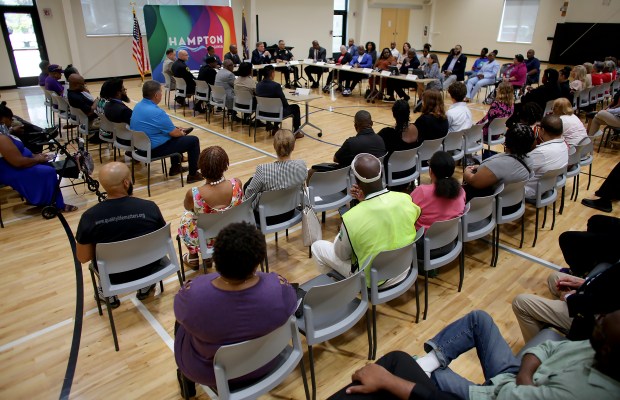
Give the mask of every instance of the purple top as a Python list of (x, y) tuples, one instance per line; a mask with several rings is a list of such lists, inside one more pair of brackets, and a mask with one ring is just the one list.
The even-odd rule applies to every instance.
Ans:
[(516, 79), (510, 82), (513, 87), (521, 87), (525, 84), (527, 73), (527, 68), (524, 62), (522, 62), (517, 64), (513, 64), (506, 72), (506, 76), (513, 77)]
[(56, 93), (61, 96), (62, 96), (64, 91), (64, 87), (53, 77), (48, 75), (45, 79), (45, 89)]
[(39, 76), (38, 78), (39, 86), (45, 86), (45, 82), (47, 77), (49, 76), (48, 73), (44, 73), (42, 72)]
[[(241, 291), (226, 291), (215, 287), (211, 282), (220, 275), (216, 273), (200, 276), (184, 285), (175, 297), (174, 310), (179, 326), (175, 336), (175, 359), (180, 369), (190, 380), (205, 385), (215, 385), (215, 378), (213, 370), (213, 359), (220, 346), (236, 343), (263, 336), (284, 324), (295, 311), (297, 302), (296, 291), (278, 274), (257, 272), (260, 281), (252, 287)], [(244, 380), (256, 379), (272, 369), (270, 363), (264, 367), (247, 375), (231, 381), (235, 383)]]
[[(485, 123), (483, 127), (483, 137), (486, 138), (488, 134), (488, 128), (491, 122), (496, 118), (502, 118), (509, 117), (513, 114), (514, 106), (508, 106), (507, 104), (497, 101), (493, 101), (490, 107), (488, 112), (477, 124)], [(494, 140), (498, 138), (493, 138)]]

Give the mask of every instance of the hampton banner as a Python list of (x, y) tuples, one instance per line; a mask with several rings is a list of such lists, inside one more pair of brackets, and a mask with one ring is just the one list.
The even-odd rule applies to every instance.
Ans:
[(230, 44), (236, 44), (233, 11), (231, 7), (215, 6), (167, 6), (147, 5), (143, 8), (149, 56), (153, 79), (164, 83), (162, 69), (166, 48), (172, 48), (178, 51), (184, 49), (189, 53), (188, 67), (193, 70), (198, 70), (206, 55), (208, 46), (213, 46), (217, 55), (222, 59)]

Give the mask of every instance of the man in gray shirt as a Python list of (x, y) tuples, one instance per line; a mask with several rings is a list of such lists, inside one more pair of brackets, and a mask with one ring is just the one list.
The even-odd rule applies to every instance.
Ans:
[(169, 86), (169, 90), (176, 90), (176, 82), (171, 69), (172, 65), (176, 59), (175, 49), (169, 47), (166, 51), (166, 58), (163, 63), (162, 70), (163, 74), (168, 77), (170, 83)]
[(225, 59), (222, 64), (222, 68), (218, 70), (215, 79), (215, 86), (224, 87), (226, 91), (226, 107), (232, 115), (232, 117), (235, 122), (239, 122), (242, 120), (236, 116), (236, 112), (232, 110), (234, 101), (234, 90), (235, 76), (233, 72), (234, 64), (230, 59)]

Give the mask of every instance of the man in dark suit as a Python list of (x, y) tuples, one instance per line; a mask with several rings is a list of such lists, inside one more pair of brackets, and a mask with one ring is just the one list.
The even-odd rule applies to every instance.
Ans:
[[(177, 60), (173, 64), (171, 68), (174, 77), (185, 80), (186, 86), (186, 97), (194, 94), (196, 85), (195, 82), (194, 77), (186, 63), (189, 57), (189, 56), (186, 50), (180, 50), (177, 56)], [(174, 99), (181, 105), (185, 105), (185, 97), (178, 96)]]
[[(275, 52), (273, 56), (272, 61), (279, 63), (287, 63), (292, 60), (294, 60), (294, 57), (291, 51), (286, 48), (284, 40), (279, 40), (278, 47)], [(281, 72), (284, 76), (285, 80), (285, 88), (289, 89), (291, 87), (290, 78), (290, 74), (292, 70), (294, 76), (294, 80), (293, 85), (296, 87), (301, 87), (298, 83), (299, 75), (298, 77), (299, 71), (296, 66), (287, 65), (282, 67), (277, 67), (276, 70)]]
[[(319, 88), (319, 82), (324, 71), (322, 67), (318, 66), (308, 65), (304, 70), (306, 73), (311, 84), (311, 88)], [(326, 49), (320, 46), (318, 41), (314, 40), (312, 43), (312, 46), (309, 50), (308, 59), (312, 59), (316, 62), (319, 61), (326, 62)], [(316, 81), (312, 76), (313, 73), (317, 75)]]
[(232, 61), (234, 65), (238, 65), (242, 62), (238, 54), (238, 50), (236, 45), (233, 44), (229, 46), (229, 52), (224, 55), (224, 60), (228, 59)]
[[(251, 58), (251, 63), (254, 65), (270, 64), (271, 60), (271, 54), (265, 50), (265, 42), (256, 42), (256, 49), (252, 51)], [(261, 68), (257, 73), (257, 78), (260, 82), (264, 77), (264, 72)]]
[(216, 60), (218, 66), (222, 66), (222, 62), (219, 56), (216, 54), (213, 46), (208, 46), (207, 49), (207, 53), (208, 53), (206, 57), (214, 57)]
[[(263, 68), (264, 75), (264, 79), (256, 85), (256, 97), (280, 98), (284, 109), (283, 115), (284, 117), (292, 115), (293, 119), (293, 129), (296, 138), (300, 138), (305, 137), (303, 133), (298, 131), (301, 124), (300, 121), (300, 107), (296, 104), (289, 105), (285, 97), (284, 93), (280, 84), (274, 82), (275, 69), (271, 64)], [(274, 133), (279, 128), (277, 123), (274, 128)]]
[(215, 85), (215, 79), (217, 72), (216, 68), (217, 66), (217, 60), (213, 57), (208, 56), (205, 60), (205, 64), (201, 66), (198, 75), (198, 80), (205, 81), (211, 85)]
[(446, 90), (450, 85), (456, 81), (464, 81), (464, 75), (466, 66), (467, 58), (463, 53), (462, 55), (462, 49), (461, 45), (456, 45), (451, 51), (446, 60), (442, 66), (441, 70), (444, 74), (445, 78), (444, 79), (443, 89)]

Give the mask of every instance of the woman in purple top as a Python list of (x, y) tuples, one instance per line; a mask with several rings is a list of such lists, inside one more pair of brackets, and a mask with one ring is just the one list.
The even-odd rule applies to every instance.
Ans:
[[(223, 229), (215, 239), (213, 258), (217, 273), (200, 276), (184, 285), (176, 296), (174, 302), (174, 310), (177, 323), (175, 339), (175, 359), (180, 371), (189, 380), (206, 385), (216, 385), (213, 367), (213, 359), (220, 346), (236, 343), (263, 336), (284, 324), (295, 311), (297, 300), (295, 290), (285, 279), (274, 273), (268, 274), (256, 271), (266, 254), (266, 244), (263, 234), (253, 226), (246, 223), (234, 223)], [(273, 365), (269, 364), (249, 374), (231, 381), (231, 387), (259, 378), (270, 371)], [(195, 385), (189, 381), (188, 396), (195, 395)]]

